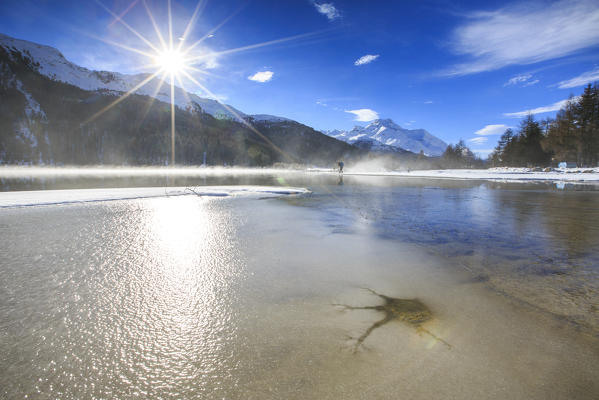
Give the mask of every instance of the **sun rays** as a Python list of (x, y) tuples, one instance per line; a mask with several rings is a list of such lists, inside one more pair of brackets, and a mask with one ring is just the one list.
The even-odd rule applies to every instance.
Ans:
[[(171, 144), (170, 165), (175, 165), (175, 114), (176, 110), (175, 83), (185, 90), (183, 82), (184, 79), (194, 84), (209, 96), (217, 101), (223, 108), (265, 141), (278, 152), (285, 156), (291, 161), (295, 161), (292, 157), (273, 143), (240, 115), (231, 108), (217, 100), (216, 96), (203, 84), (198, 81), (193, 75), (198, 74), (214, 76), (202, 67), (218, 57), (301, 39), (319, 34), (325, 31), (306, 33), (214, 52), (205, 50), (200, 47), (203, 42), (211, 37), (237, 14), (242, 10), (243, 6), (239, 8), (206, 33), (198, 40), (189, 45), (186, 44), (206, 4), (206, 0), (199, 0), (192, 13), (180, 36), (174, 32), (172, 7), (171, 0), (166, 0), (167, 10), (167, 31), (165, 35), (161, 30), (160, 26), (146, 0), (133, 0), (120, 15), (110, 9), (99, 0), (95, 0), (98, 5), (114, 18), (108, 26), (119, 23), (142, 42), (146, 48), (140, 49), (133, 46), (99, 37), (95, 35), (88, 35), (103, 42), (147, 58), (149, 63), (141, 66), (145, 69), (153, 71), (137, 84), (83, 123), (88, 123), (94, 120), (133, 94), (139, 91), (142, 87), (156, 79), (156, 88), (154, 96), (166, 82), (170, 87), (170, 128)], [(143, 6), (157, 39), (157, 44), (153, 42), (124, 20), (125, 15), (129, 13), (135, 8)], [(182, 90), (187, 102), (191, 103), (186, 91)], [(152, 103), (147, 106), (149, 111)]]

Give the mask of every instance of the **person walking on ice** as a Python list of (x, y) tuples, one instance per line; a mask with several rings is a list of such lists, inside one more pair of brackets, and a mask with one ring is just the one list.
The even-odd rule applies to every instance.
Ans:
[(343, 172), (344, 163), (343, 161), (339, 161), (338, 164), (339, 169), (339, 173), (342, 174)]

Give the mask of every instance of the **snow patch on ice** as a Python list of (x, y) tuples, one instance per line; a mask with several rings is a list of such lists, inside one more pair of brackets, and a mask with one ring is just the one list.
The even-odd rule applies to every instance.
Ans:
[(558, 181), (576, 183), (582, 183), (599, 184), (599, 167), (597, 168), (585, 168), (553, 169), (547, 172), (534, 171), (532, 168), (495, 168), (476, 170), (463, 169), (433, 170), (398, 171), (380, 172), (366, 172), (353, 170), (349, 168), (346, 169), (345, 175), (378, 175), (419, 178), (464, 179), (485, 180), (511, 182)]
[(288, 195), (300, 195), (309, 194), (310, 190), (303, 188), (283, 187), (247, 186), (207, 186), (203, 187), (165, 187), (131, 188), (91, 189), (83, 189), (28, 191), (0, 192), (0, 208), (35, 206), (107, 201), (126, 200), (146, 198), (193, 195), (203, 197), (246, 197), (253, 198), (276, 197)]

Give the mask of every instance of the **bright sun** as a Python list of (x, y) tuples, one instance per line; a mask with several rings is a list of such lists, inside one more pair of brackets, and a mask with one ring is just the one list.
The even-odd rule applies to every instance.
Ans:
[[(138, 32), (121, 18), (139, 1), (134, 0), (126, 11), (119, 16), (114, 12), (102, 4), (100, 0), (95, 1), (119, 22), (148, 46), (152, 51), (146, 51), (131, 47), (108, 40), (100, 39), (111, 45), (115, 45), (129, 51), (144, 55), (154, 63), (145, 66), (156, 70), (139, 83), (88, 119), (86, 123), (95, 119), (158, 77), (159, 83), (156, 87), (152, 96), (156, 96), (167, 78), (170, 84), (171, 128), (171, 160), (170, 165), (175, 165), (175, 82), (179, 82), (180, 88), (185, 87), (180, 79), (185, 78), (192, 82), (204, 92), (212, 97), (216, 97), (212, 92), (193, 77), (192, 73), (211, 75), (210, 73), (197, 67), (212, 58), (221, 55), (234, 53), (298, 39), (317, 33), (308, 33), (236, 48), (208, 54), (203, 54), (199, 47), (193, 55), (191, 51), (202, 43), (206, 39), (214, 37), (214, 33), (236, 14), (232, 14), (194, 43), (190, 45), (184, 45), (187, 38), (196, 22), (205, 0), (199, 0), (187, 25), (182, 35), (175, 35), (175, 44), (174, 42), (171, 9), (171, 0), (167, 1), (168, 9), (168, 36), (164, 36), (161, 32), (150, 9), (144, 0), (142, 2), (151, 21), (160, 44), (153, 43)], [(273, 146), (280, 152), (286, 154), (226, 104), (217, 102), (225, 109), (255, 133)], [(187, 96), (184, 90), (182, 95)]]
[(186, 65), (186, 61), (183, 53), (175, 49), (169, 49), (171, 50), (166, 50), (158, 54), (155, 59), (157, 65), (164, 71), (170, 74), (176, 74), (184, 70)]

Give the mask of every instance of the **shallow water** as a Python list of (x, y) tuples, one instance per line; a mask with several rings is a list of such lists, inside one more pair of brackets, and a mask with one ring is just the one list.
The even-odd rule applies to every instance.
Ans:
[[(215, 398), (238, 399), (292, 398), (414, 398), (494, 398), (498, 399), (597, 398), (599, 394), (599, 347), (598, 298), (599, 192), (582, 188), (564, 191), (545, 184), (493, 184), (481, 182), (419, 180), (387, 178), (316, 175), (287, 172), (276, 174), (187, 177), (187, 184), (260, 184), (306, 186), (313, 190), (313, 196), (263, 200), (195, 197), (191, 196), (7, 209), (0, 210), (0, 235), (3, 253), (0, 262), (0, 393), (7, 398)], [(374, 310), (349, 310), (333, 305), (374, 306), (384, 303), (364, 287), (392, 297), (421, 300), (433, 316), (421, 325), (451, 347), (398, 319), (376, 329), (356, 348), (356, 339), (385, 314)]]

